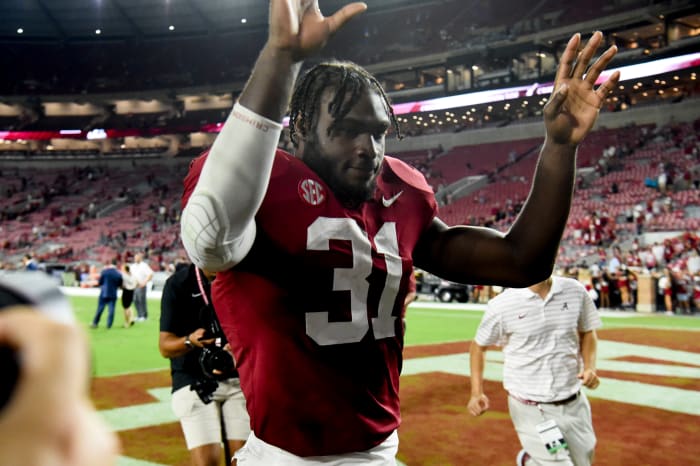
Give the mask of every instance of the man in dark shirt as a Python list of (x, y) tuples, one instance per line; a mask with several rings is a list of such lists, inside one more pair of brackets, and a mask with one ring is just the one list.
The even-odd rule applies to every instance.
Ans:
[(244, 398), (236, 370), (221, 375), (200, 360), (205, 347), (216, 351), (228, 345), (222, 335), (211, 335), (212, 322), (215, 316), (211, 303), (209, 280), (215, 275), (209, 275), (192, 265), (179, 268), (165, 283), (161, 303), (159, 348), (163, 356), (170, 359), (172, 382), (172, 409), (180, 421), (192, 462), (196, 466), (214, 466), (220, 464), (222, 435), (220, 418), (222, 419), (229, 455), (240, 448), (250, 433), (249, 419)]
[(111, 264), (107, 265), (101, 272), (98, 284), (101, 288), (98, 300), (98, 306), (90, 328), (97, 328), (103, 311), (105, 306), (108, 306), (107, 328), (111, 328), (114, 320), (115, 305), (116, 303), (118, 290), (122, 284), (122, 278), (121, 274), (116, 268), (116, 260), (112, 260)]

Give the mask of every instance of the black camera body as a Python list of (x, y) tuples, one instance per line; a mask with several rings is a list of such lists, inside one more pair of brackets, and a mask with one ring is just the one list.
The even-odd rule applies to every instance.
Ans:
[(224, 380), (236, 375), (234, 362), (230, 353), (222, 348), (217, 346), (205, 346), (200, 355), (199, 362), (203, 372), (209, 378), (215, 380)]
[(218, 381), (225, 380), (237, 376), (234, 359), (228, 351), (224, 349), (226, 342), (225, 336), (214, 310), (211, 306), (206, 306), (202, 313), (207, 312), (208, 316), (201, 316), (203, 321), (206, 320), (205, 329), (205, 333), (201, 340), (214, 339), (213, 344), (205, 345), (202, 349), (199, 358), (199, 365), (205, 377), (191, 384), (190, 389), (195, 391), (201, 400), (206, 404), (212, 402), (212, 395), (218, 386)]
[(201, 401), (205, 404), (209, 404), (213, 399), (213, 394), (216, 390), (218, 386), (218, 382), (212, 379), (208, 379), (204, 378), (196, 381), (190, 385), (190, 390), (195, 391), (199, 397)]

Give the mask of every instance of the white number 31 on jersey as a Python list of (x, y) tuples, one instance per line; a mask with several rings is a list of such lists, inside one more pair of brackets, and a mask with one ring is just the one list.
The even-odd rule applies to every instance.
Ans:
[[(351, 320), (344, 322), (329, 322), (329, 312), (306, 312), (306, 334), (320, 345), (329, 345), (359, 342), (369, 330), (367, 302), (369, 287), (367, 279), (372, 271), (372, 247), (368, 237), (353, 219), (319, 217), (307, 229), (307, 250), (328, 251), (330, 247), (330, 240), (350, 240), (353, 262), (352, 268), (334, 268), (333, 291), (350, 290), (350, 298)], [(395, 321), (397, 317), (392, 315), (402, 275), (402, 261), (399, 254), (395, 222), (386, 222), (373, 238), (378, 253), (383, 254), (386, 262), (387, 277), (379, 302), (378, 316), (372, 319), (372, 329), (375, 340), (395, 336)]]

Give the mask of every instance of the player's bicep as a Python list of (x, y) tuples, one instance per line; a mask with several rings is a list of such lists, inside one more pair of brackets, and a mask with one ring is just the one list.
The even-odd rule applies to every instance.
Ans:
[(473, 226), (461, 226), (449, 227), (436, 218), (422, 236), (414, 251), (413, 259), (417, 266), (438, 276), (455, 282), (481, 284), (499, 284), (505, 286), (526, 286), (522, 283), (529, 284), (525, 266), (519, 266), (517, 252), (504, 234), (493, 229)]

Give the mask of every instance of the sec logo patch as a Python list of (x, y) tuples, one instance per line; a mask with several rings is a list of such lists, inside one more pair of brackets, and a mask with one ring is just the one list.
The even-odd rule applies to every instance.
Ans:
[(301, 180), (298, 186), (298, 191), (301, 198), (311, 205), (316, 206), (324, 202), (326, 198), (325, 189), (318, 181), (310, 179)]

